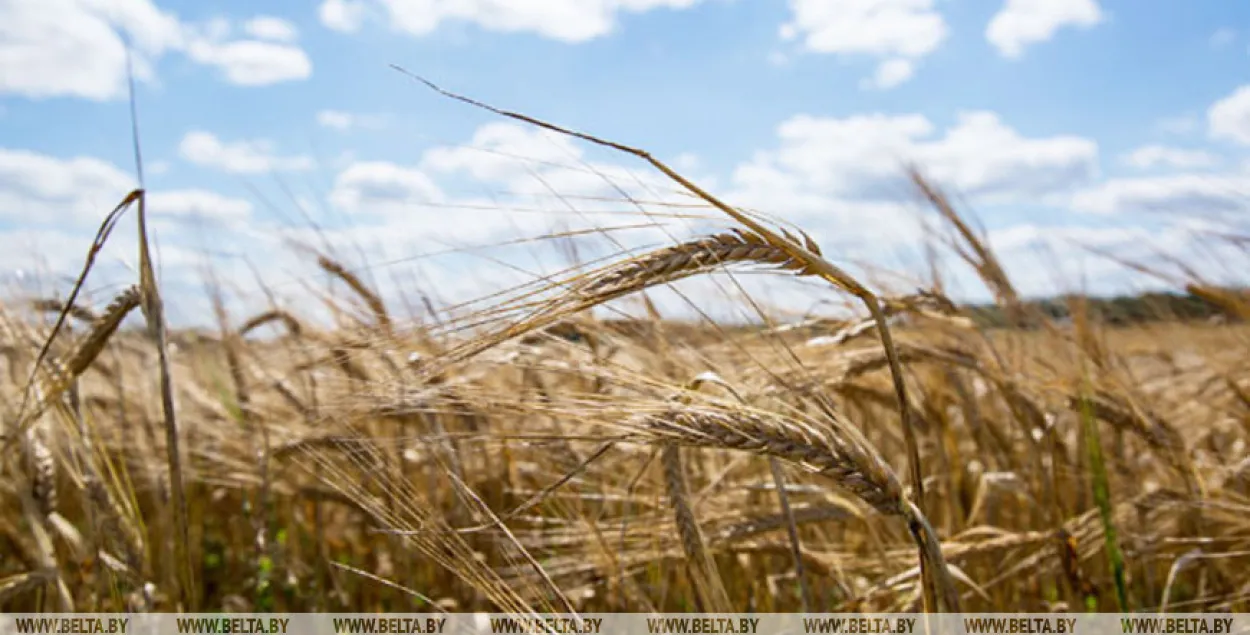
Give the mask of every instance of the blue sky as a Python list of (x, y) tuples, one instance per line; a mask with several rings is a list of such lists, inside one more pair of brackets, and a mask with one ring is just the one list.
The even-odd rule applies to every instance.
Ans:
[[(97, 222), (133, 186), (129, 112), (125, 97), (125, 41), (133, 42), (143, 152), (172, 314), (188, 322), (203, 314), (202, 271), (209, 262), (241, 303), (260, 302), (253, 267), (289, 302), (298, 302), (315, 276), (286, 240), (318, 241), (311, 218), (344, 261), (370, 265), (375, 282), (396, 298), (414, 283), (451, 302), (529, 275), (477, 255), (418, 261), (423, 253), (461, 246), (485, 245), (565, 227), (644, 222), (618, 199), (617, 188), (646, 199), (676, 200), (671, 188), (636, 161), (553, 137), (440, 98), (387, 66), (395, 63), (458, 92), (650, 150), (733, 202), (797, 223), (839, 258), (867, 269), (919, 270), (921, 204), (900, 179), (902, 162), (915, 162), (974, 209), (1026, 293), (1045, 294), (1081, 285), (1098, 292), (1130, 290), (1146, 281), (1083, 250), (1089, 245), (1141, 259), (1161, 250), (1196, 262), (1215, 279), (1245, 268), (1201, 232), (1217, 227), (1245, 228), (1250, 114), (1250, 4), (1225, 0), (484, 0), (344, 0), (204, 3), (161, 0), (0, 0), (0, 267), (8, 280), (52, 282), (79, 266)], [(103, 292), (133, 275), (133, 236), (125, 232), (91, 286)], [(530, 274), (559, 264), (559, 256), (512, 249)], [(963, 270), (951, 270), (952, 281), (967, 298), (985, 295)], [(802, 291), (769, 299), (801, 311), (811, 304)], [(681, 236), (704, 226), (675, 221), (667, 234)], [(656, 233), (620, 239), (655, 242)]]

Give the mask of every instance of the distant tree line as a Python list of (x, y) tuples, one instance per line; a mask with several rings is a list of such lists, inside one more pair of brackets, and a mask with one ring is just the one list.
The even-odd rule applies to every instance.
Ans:
[[(1142, 294), (1105, 297), (1065, 296), (1025, 301), (1026, 313), (1035, 314), (1040, 313), (1059, 322), (1069, 318), (1073, 300), (1083, 300), (1091, 318), (1104, 324), (1125, 325), (1164, 321), (1209, 321), (1213, 319), (1232, 321), (1238, 319), (1237, 312), (1224, 305), (1193, 293), (1151, 292)], [(1009, 325), (1008, 315), (1002, 306), (992, 304), (965, 306), (973, 320), (985, 327), (1004, 327)], [(1236, 289), (1222, 288), (1222, 294), (1250, 306), (1250, 289)]]

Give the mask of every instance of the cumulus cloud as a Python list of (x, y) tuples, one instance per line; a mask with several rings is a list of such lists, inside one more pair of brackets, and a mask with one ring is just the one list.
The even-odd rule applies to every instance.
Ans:
[[(151, 79), (156, 62), (169, 53), (183, 53), (198, 63), (218, 66), (228, 81), (248, 85), (307, 78), (311, 67), (304, 52), (288, 40), (281, 43), (272, 40), (281, 28), (276, 18), (262, 18), (245, 24), (245, 30), (265, 33), (269, 40), (228, 40), (229, 22), (217, 20), (199, 24), (183, 22), (176, 15), (158, 8), (151, 0), (48, 0), (40, 2), (0, 2), (0, 92), (34, 98), (69, 96), (99, 101), (119, 99), (126, 93), (126, 50), (123, 35), (133, 43), (136, 74), (140, 80)], [(292, 27), (280, 34), (292, 38), (295, 34)]]
[(840, 2), (830, 2), (826, 0), (790, 0), (789, 4), (793, 17), (780, 28), (783, 39), (801, 41), (804, 48), (812, 52), (870, 56), (887, 58), (878, 68), (874, 80), (868, 84), (878, 88), (888, 88), (900, 84), (910, 78), (914, 72), (914, 60), (927, 56), (938, 48), (948, 35), (948, 28), (944, 19), (934, 8), (934, 0), (851, 0)]
[(1229, 140), (1242, 145), (1250, 145), (1250, 84), (1238, 88), (1232, 93), (1214, 103), (1209, 109), (1207, 115), (1209, 133), (1212, 138)]
[(58, 158), (24, 150), (0, 149), (0, 214), (27, 223), (37, 222), (73, 224), (98, 220), (135, 186), (133, 176), (110, 163), (91, 157)]
[(1097, 0), (1006, 0), (1002, 9), (994, 15), (987, 27), (985, 34), (988, 41), (1006, 58), (1020, 58), (1027, 47), (1050, 40), (1063, 27), (1091, 27), (1103, 21), (1104, 16)]
[(1088, 139), (1066, 135), (1027, 139), (1001, 121), (996, 113), (982, 111), (961, 113), (956, 124), (934, 139), (935, 127), (924, 115), (860, 115), (844, 118), (825, 118), (802, 115), (785, 120), (778, 129), (779, 147), (759, 154), (735, 172), (735, 182), (746, 187), (758, 181), (794, 180), (818, 191), (844, 198), (873, 200), (896, 199), (907, 189), (900, 181), (901, 168), (908, 163), (917, 163), (933, 177), (969, 196), (993, 200), (1030, 200), (1076, 187), (1096, 175), (1097, 145)]
[(1080, 211), (1103, 214), (1124, 213), (1164, 213), (1172, 215), (1227, 216), (1232, 217), (1250, 210), (1250, 190), (1243, 177), (1231, 175), (1189, 174), (1173, 174), (1155, 177), (1112, 179), (1076, 194), (1073, 199), (1073, 206)]
[[(54, 281), (79, 271), (98, 225), (136, 184), (128, 171), (98, 158), (85, 156), (57, 157), (27, 150), (0, 148), (0, 217), (9, 219), (8, 227), (0, 230), (0, 277), (12, 279), (17, 271), (33, 280)], [(197, 279), (201, 262), (198, 240), (206, 235), (202, 232), (187, 232), (189, 222), (201, 229), (227, 229), (234, 244), (253, 235), (246, 230), (253, 206), (247, 201), (203, 189), (165, 189), (157, 188), (148, 191), (147, 211), (163, 283)], [(135, 282), (134, 263), (138, 248), (134, 231), (115, 231), (101, 252), (89, 280), (92, 288), (112, 287)], [(43, 274), (58, 276), (49, 280)]]
[(361, 161), (352, 164), (337, 175), (329, 200), (341, 209), (351, 212), (388, 215), (394, 217), (415, 210), (419, 206), (443, 201), (445, 197), (436, 183), (420, 169), (387, 162), (373, 161)]
[(298, 39), (298, 30), (291, 22), (274, 16), (257, 16), (244, 23), (244, 31), (253, 37), (262, 40), (286, 43), (293, 42)]
[(318, 8), (318, 16), (322, 24), (328, 28), (342, 32), (355, 32), (361, 27), (364, 21), (366, 8), (363, 0), (324, 0)]
[(121, 95), (125, 84), (126, 49), (117, 29), (123, 30), (134, 39), (141, 74), (148, 75), (151, 61), (181, 44), (183, 38), (182, 27), (178, 20), (147, 2), (87, 3), (80, 0), (49, 0), (45, 2), (0, 2), (0, 92), (38, 98), (69, 95), (95, 100), (113, 99)]
[(252, 204), (246, 200), (224, 196), (215, 192), (201, 189), (186, 189), (182, 190), (155, 191), (148, 198), (148, 206), (157, 213), (185, 217), (203, 217), (217, 220), (226, 223), (234, 223), (247, 220), (251, 215), (253, 208)]
[(861, 87), (875, 88), (884, 90), (897, 86), (907, 81), (914, 75), (916, 65), (910, 60), (898, 58), (881, 62), (878, 66), (872, 80), (865, 80), (861, 83)]
[(1219, 157), (1207, 151), (1187, 149), (1158, 145), (1147, 145), (1135, 149), (1121, 157), (1123, 163), (1132, 167), (1140, 169), (1149, 169), (1161, 167), (1188, 169), (1211, 167), (1219, 163)]
[(548, 0), (541, 2), (515, 2), (507, 0), (468, 0), (452, 3), (435, 0), (323, 0), (318, 12), (322, 23), (329, 28), (347, 32), (357, 31), (369, 15), (379, 15), (396, 30), (418, 37), (429, 35), (446, 23), (469, 23), (489, 31), (534, 33), (547, 38), (572, 43), (582, 42), (607, 35), (613, 31), (621, 13), (642, 13), (658, 9), (686, 9), (702, 0)]
[(319, 111), (316, 115), (316, 121), (320, 126), (341, 131), (345, 131), (355, 128), (374, 129), (383, 127), (385, 118), (378, 115), (353, 113), (328, 109)]
[(201, 131), (191, 131), (185, 135), (179, 145), (179, 155), (192, 163), (238, 174), (253, 174), (280, 171), (294, 171), (311, 169), (314, 164), (310, 157), (301, 155), (293, 156), (279, 156), (274, 154), (272, 144), (265, 141), (244, 141), (224, 142), (211, 133)]
[(191, 40), (186, 47), (186, 55), (195, 62), (216, 68), (229, 83), (244, 86), (261, 86), (290, 81), (306, 79), (312, 75), (312, 63), (302, 48), (290, 43), (296, 36), (296, 32), (291, 24), (272, 18), (259, 18), (244, 25), (248, 32), (263, 39), (228, 40), (210, 31)]
[[(642, 169), (630, 170), (617, 163), (593, 160), (581, 146), (564, 137), (506, 122), (494, 122), (480, 126), (465, 144), (431, 147), (413, 164), (358, 160), (338, 173), (329, 200), (339, 210), (355, 217), (354, 236), (367, 236), (373, 245), (439, 248), (449, 245), (478, 245), (559, 231), (666, 222), (648, 217), (624, 200), (628, 195), (648, 209), (652, 201), (676, 201), (672, 187), (659, 176)], [(646, 230), (613, 233), (613, 237), (631, 244), (664, 237)], [(589, 252), (604, 246), (599, 238), (584, 238), (596, 245), (585, 245)], [(688, 157), (679, 157), (688, 168), (699, 169)]]

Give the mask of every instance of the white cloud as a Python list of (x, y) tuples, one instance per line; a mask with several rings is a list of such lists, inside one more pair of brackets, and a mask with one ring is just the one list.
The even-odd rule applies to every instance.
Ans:
[(1103, 214), (1144, 212), (1233, 218), (1250, 210), (1250, 190), (1243, 177), (1231, 175), (1189, 174), (1176, 174), (1167, 176), (1113, 179), (1078, 193), (1073, 198), (1073, 206), (1080, 211)]
[(504, 182), (527, 175), (526, 162), (564, 164), (581, 157), (581, 149), (567, 136), (526, 128), (508, 122), (492, 122), (479, 127), (467, 145), (436, 147), (425, 153), (421, 165), (431, 170), (445, 173), (464, 171), (480, 181)]
[(1028, 46), (1050, 40), (1059, 29), (1069, 26), (1088, 28), (1100, 23), (1104, 17), (1097, 0), (1006, 0), (1004, 7), (990, 20), (985, 33), (986, 37), (998, 50), (1001, 55), (1010, 58), (1019, 58)]
[(193, 131), (186, 134), (179, 145), (179, 153), (185, 159), (195, 164), (215, 168), (234, 173), (251, 174), (279, 171), (293, 171), (313, 168), (312, 158), (305, 156), (282, 157), (273, 154), (272, 144), (262, 141), (247, 141), (223, 142), (214, 135), (203, 131)]
[[(1182, 216), (1174, 217), (1162, 216), (1150, 225), (1043, 225), (1023, 224), (990, 233), (990, 239), (1004, 261), (1013, 282), (1028, 295), (1049, 295), (1071, 291), (1105, 294), (1133, 293), (1149, 289), (1167, 289), (1170, 285), (1151, 276), (1138, 273), (1122, 262), (1141, 262), (1161, 271), (1170, 271), (1178, 278), (1188, 278), (1189, 272), (1214, 283), (1245, 284), (1244, 270), (1250, 263), (1245, 250), (1211, 239), (1209, 231), (1227, 230), (1227, 225)], [(1183, 262), (1190, 272), (1182, 271), (1170, 262)], [(1104, 256), (1113, 253), (1115, 259)]]
[(427, 36), (445, 23), (454, 22), (470, 23), (489, 31), (504, 32), (532, 32), (548, 38), (572, 43), (590, 40), (611, 33), (621, 12), (642, 13), (660, 8), (685, 9), (702, 0), (545, 0), (541, 2), (517, 2), (509, 0), (461, 0), (457, 2), (445, 2), (437, 0), (324, 0), (319, 9), (319, 17), (328, 28), (349, 32), (358, 29), (369, 12), (382, 14), (394, 29), (415, 36)]
[(75, 96), (99, 101), (117, 98), (123, 94), (126, 80), (126, 51), (118, 30), (128, 33), (136, 45), (137, 71), (147, 76), (151, 61), (180, 44), (183, 36), (181, 23), (145, 0), (122, 2), (86, 2), (82, 0), (49, 0), (38, 2), (9, 1), (0, 3), (0, 92), (34, 97)]
[(242, 40), (226, 42), (216, 42), (204, 39), (192, 43), (188, 49), (189, 57), (199, 63), (216, 67), (223, 72), (225, 79), (231, 83), (244, 86), (260, 86), (308, 78), (312, 71), (311, 62), (305, 52), (297, 46), (257, 40)]
[[(98, 225), (136, 184), (130, 174), (112, 163), (91, 157), (60, 158), (26, 150), (0, 149), (0, 218), (9, 218), (11, 227), (0, 231), (0, 279), (12, 279), (19, 269), (28, 282), (48, 283), (37, 291), (42, 294), (63, 286), (61, 281), (79, 271)], [(159, 190), (149, 191), (147, 209), (162, 283), (195, 280), (201, 260), (194, 247), (197, 239), (212, 244), (203, 232), (188, 232), (188, 223), (194, 216), (198, 227), (218, 226), (229, 230), (232, 242), (250, 238), (246, 222), (252, 209), (248, 202), (201, 189)], [(100, 253), (89, 280), (90, 288), (110, 288), (134, 282), (137, 241), (131, 212)], [(171, 308), (186, 298), (171, 297)], [(238, 278), (246, 282), (246, 270)]]
[[(402, 252), (400, 247), (441, 248), (449, 244), (475, 245), (521, 237), (532, 237), (552, 231), (644, 223), (650, 220), (624, 200), (625, 195), (641, 201), (674, 200), (668, 182), (644, 169), (628, 170), (617, 164), (592, 161), (584, 153), (584, 148), (567, 138), (505, 122), (494, 122), (481, 126), (466, 144), (430, 148), (414, 166), (376, 161), (357, 161), (337, 174), (329, 199), (337, 209), (360, 217), (352, 236)], [(635, 229), (629, 233), (634, 241), (656, 234)], [(680, 155), (677, 160), (697, 171), (697, 164)], [(447, 222), (453, 216), (461, 221)]]
[(554, 192), (566, 197), (620, 197), (622, 191), (637, 198), (653, 200), (674, 189), (670, 183), (646, 168), (628, 169), (619, 164), (588, 160), (581, 145), (566, 136), (504, 122), (493, 122), (479, 127), (467, 145), (432, 148), (423, 155), (420, 165), (424, 170), (446, 177), (467, 176), (478, 182), (504, 187), (509, 195), (552, 197)]
[[(199, 24), (184, 23), (174, 14), (158, 8), (151, 0), (11, 0), (0, 3), (0, 92), (33, 98), (74, 97), (103, 101), (124, 97), (126, 84), (126, 37), (133, 43), (136, 78), (151, 80), (156, 62), (169, 53), (185, 53), (195, 62), (224, 67), (226, 79), (246, 85), (307, 77), (310, 66), (302, 50), (289, 45), (256, 46), (254, 41), (226, 42), (230, 22), (219, 19)], [(276, 18), (263, 18), (248, 25), (275, 35)]]
[(1174, 251), (1180, 244), (1173, 232), (1153, 233), (1141, 227), (1065, 225), (1047, 226), (1026, 223), (989, 232), (989, 241), (1002, 261), (1014, 286), (1026, 296), (1049, 296), (1062, 293), (1079, 292), (1098, 294), (1126, 293), (1147, 287), (1159, 287), (1158, 283), (1101, 254), (1113, 254), (1118, 258), (1137, 260), (1156, 256), (1159, 249)]
[(1223, 48), (1233, 43), (1237, 37), (1237, 30), (1227, 27), (1223, 27), (1215, 31), (1209, 38), (1209, 44), (1215, 48)]
[(23, 150), (0, 149), (0, 214), (25, 223), (42, 222), (65, 224), (88, 224), (103, 218), (135, 185), (133, 177), (110, 163), (92, 157), (58, 158)]
[(333, 30), (344, 32), (356, 32), (364, 22), (366, 8), (363, 0), (324, 0), (318, 10), (318, 16), (323, 25)]
[(324, 110), (317, 113), (317, 121), (321, 126), (342, 130), (350, 129), (355, 118), (349, 113), (330, 110)]
[(229, 222), (246, 220), (252, 213), (253, 207), (251, 203), (245, 200), (224, 196), (211, 191), (199, 189), (186, 189), (182, 190), (155, 191), (148, 196), (148, 206), (154, 216), (169, 215), (184, 217), (200, 216)]
[(1228, 96), (1214, 103), (1209, 109), (1207, 114), (1209, 134), (1214, 138), (1230, 140), (1242, 145), (1250, 145), (1250, 84), (1240, 87)]
[(883, 90), (895, 87), (907, 81), (913, 77), (915, 70), (914, 62), (901, 58), (897, 58), (880, 62), (872, 79), (861, 82), (861, 87), (874, 88)]
[(941, 15), (934, 10), (932, 0), (848, 0), (840, 2), (830, 2), (826, 0), (789, 0), (794, 19), (781, 27), (784, 39), (802, 38), (804, 46), (809, 50), (822, 53), (855, 53), (881, 56), (892, 55), (911, 57), (921, 57), (934, 51), (947, 36), (948, 29)]
[(790, 0), (789, 4), (793, 17), (779, 29), (783, 40), (800, 40), (804, 48), (813, 52), (888, 58), (879, 65), (874, 78), (862, 84), (866, 87), (889, 88), (909, 79), (914, 72), (914, 60), (928, 55), (937, 49), (948, 36), (948, 28), (942, 16), (933, 8), (934, 0), (847, 0), (839, 2), (824, 0)]
[(443, 201), (445, 197), (436, 183), (422, 170), (392, 163), (363, 161), (354, 163), (338, 174), (330, 195), (330, 202), (347, 212), (386, 215), (394, 217), (418, 210), (420, 206)]
[(384, 117), (376, 115), (352, 113), (328, 109), (320, 111), (316, 114), (316, 121), (321, 126), (341, 131), (345, 131), (354, 128), (376, 129), (384, 125)]
[(294, 42), (298, 37), (298, 30), (290, 21), (271, 16), (258, 16), (247, 21), (244, 25), (245, 32), (257, 39), (283, 43)]
[(1166, 167), (1188, 169), (1210, 167), (1219, 163), (1219, 157), (1209, 152), (1157, 145), (1147, 145), (1135, 149), (1121, 157), (1121, 161), (1127, 165), (1140, 169), (1149, 169), (1159, 167)]
[[(42, 221), (57, 224), (60, 228), (92, 228), (135, 187), (135, 181), (129, 173), (108, 162), (93, 157), (76, 157), (64, 159), (25, 150), (0, 149), (0, 215), (9, 215), (26, 223)], [(151, 190), (147, 198), (149, 211), (155, 217), (203, 215), (225, 220), (244, 220), (251, 214), (252, 206), (249, 202), (200, 189)]]
[(924, 230), (920, 218), (927, 212), (903, 170), (911, 162), (954, 195), (961, 195), (979, 205), (1065, 201), (1067, 193), (1089, 181), (1097, 172), (1097, 146), (1089, 140), (1073, 136), (1025, 137), (1002, 122), (994, 112), (963, 112), (954, 125), (942, 131), (921, 114), (863, 114), (840, 119), (797, 115), (778, 126), (778, 145), (736, 166), (725, 197), (728, 202), (775, 215), (799, 224), (842, 261), (853, 260), (879, 264), (922, 243)]
[(840, 119), (800, 115), (787, 120), (778, 128), (779, 148), (759, 154), (735, 170), (734, 182), (747, 188), (761, 181), (792, 180), (795, 186), (842, 198), (877, 200), (897, 200), (911, 191), (900, 179), (903, 165), (915, 162), (932, 177), (959, 190), (963, 195), (993, 200), (1032, 200), (1080, 185), (1096, 173), (1097, 147), (1091, 140), (1073, 136), (1026, 138), (1007, 126), (993, 112), (971, 112), (960, 114), (957, 124), (933, 140), (934, 125), (922, 115), (861, 115)]

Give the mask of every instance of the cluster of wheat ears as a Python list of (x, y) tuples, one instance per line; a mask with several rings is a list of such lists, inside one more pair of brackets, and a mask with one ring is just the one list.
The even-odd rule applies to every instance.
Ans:
[[(1250, 381), (1246, 332), (1238, 319), (1218, 326), (1167, 320), (1121, 328), (1106, 327), (1079, 298), (1070, 301), (1071, 325), (1060, 326), (1023, 303), (992, 250), (918, 171), (911, 180), (951, 230), (956, 251), (980, 276), (1011, 319), (1011, 328), (981, 329), (937, 288), (905, 296), (881, 296), (831, 262), (812, 239), (725, 204), (647, 153), (443, 92), (494, 113), (634, 155), (735, 224), (731, 230), (567, 274), (470, 312), (409, 325), (393, 318), (376, 290), (328, 255), (317, 264), (351, 291), (328, 299), (344, 326), (323, 330), (278, 307), (237, 323), (216, 295), (218, 334), (193, 340), (166, 331), (160, 292), (148, 252), (143, 190), (134, 191), (107, 217), (82, 275), (125, 212), (136, 208), (140, 237), (140, 281), (97, 314), (71, 296), (5, 312), (0, 338), (8, 367), (0, 505), (0, 610), (583, 611), (847, 611), (1250, 610)], [(812, 279), (862, 305), (862, 320), (811, 325), (677, 325), (655, 312), (628, 330), (596, 317), (595, 307), (687, 278), (746, 267)], [(1188, 289), (1238, 318), (1250, 316), (1246, 299), (1192, 279)], [(147, 330), (130, 334), (119, 326), (138, 307)]]

